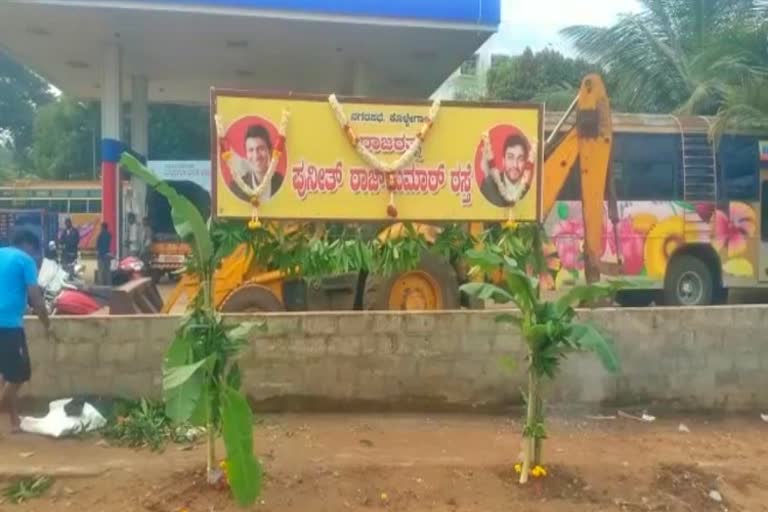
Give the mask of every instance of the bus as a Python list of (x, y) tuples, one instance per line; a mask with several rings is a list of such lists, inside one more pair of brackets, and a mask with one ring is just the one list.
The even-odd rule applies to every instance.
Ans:
[(101, 219), (101, 183), (97, 181), (56, 181), (34, 180), (18, 180), (0, 185), (0, 210), (26, 210), (45, 211), (50, 214), (58, 214), (58, 228), (62, 229), (65, 221), (68, 217), (80, 233), (80, 250), (86, 252), (94, 252)]
[[(768, 137), (750, 133), (727, 133), (716, 141), (711, 138), (713, 118), (680, 118), (669, 115), (645, 115), (613, 114), (614, 141), (610, 176), (606, 188), (605, 201), (602, 253), (599, 265), (602, 278), (630, 277), (644, 283), (644, 289), (621, 292), (617, 300), (624, 306), (644, 306), (652, 303), (689, 306), (725, 303), (729, 289), (768, 286)], [(584, 279), (584, 233), (578, 168), (573, 170), (545, 224), (548, 236), (547, 257), (552, 274), (545, 277), (544, 287), (552, 291)], [(546, 124), (553, 128), (558, 117), (553, 113)]]
[(17, 180), (11, 183), (0, 185), (0, 209), (43, 209), (61, 214), (75, 214), (90, 213), (101, 214), (101, 183), (97, 181), (49, 181)]

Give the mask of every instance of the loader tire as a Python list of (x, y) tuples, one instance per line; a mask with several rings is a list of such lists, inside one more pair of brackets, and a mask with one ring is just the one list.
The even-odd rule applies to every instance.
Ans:
[(261, 285), (253, 284), (247, 284), (231, 292), (224, 300), (219, 308), (222, 313), (256, 313), (279, 312), (285, 311), (285, 307), (270, 289)]
[(460, 296), (456, 271), (446, 260), (429, 253), (425, 253), (418, 267), (410, 271), (387, 277), (381, 276), (369, 275), (366, 280), (363, 296), (363, 310), (406, 310), (419, 311), (460, 309)]

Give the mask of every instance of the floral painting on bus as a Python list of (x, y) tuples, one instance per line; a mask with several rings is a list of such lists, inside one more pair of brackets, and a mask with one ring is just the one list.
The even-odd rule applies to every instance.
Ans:
[[(755, 206), (744, 202), (732, 202), (716, 206), (712, 203), (693, 204), (680, 201), (623, 201), (618, 203), (619, 220), (615, 229), (608, 215), (607, 206), (604, 216), (600, 269), (603, 275), (645, 277), (657, 282), (663, 281), (670, 258), (683, 245), (693, 243), (710, 243), (723, 263), (723, 273), (725, 277), (755, 278), (755, 261), (758, 225)], [(581, 202), (559, 202), (545, 223), (548, 238), (546, 254), (551, 275), (544, 277), (544, 289), (554, 289), (584, 279), (584, 227)]]

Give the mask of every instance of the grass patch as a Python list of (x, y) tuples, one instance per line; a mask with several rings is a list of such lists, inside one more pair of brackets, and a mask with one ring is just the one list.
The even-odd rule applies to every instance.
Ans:
[(142, 399), (138, 401), (129, 401), (125, 400), (117, 401), (108, 418), (107, 426), (101, 430), (101, 434), (106, 441), (115, 446), (135, 448), (148, 448), (153, 451), (159, 452), (163, 451), (168, 443), (189, 444), (196, 442), (203, 434), (202, 430), (184, 426), (176, 427), (166, 415), (163, 403)]
[(15, 504), (20, 504), (33, 499), (40, 498), (49, 490), (53, 483), (53, 478), (46, 476), (37, 476), (35, 477), (24, 478), (14, 482), (4, 489), (3, 494), (4, 498), (9, 502)]

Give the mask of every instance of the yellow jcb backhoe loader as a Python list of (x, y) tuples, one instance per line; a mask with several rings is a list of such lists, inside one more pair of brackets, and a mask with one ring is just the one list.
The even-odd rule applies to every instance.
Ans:
[[(356, 273), (329, 277), (308, 285), (302, 280), (291, 279), (280, 272), (261, 267), (245, 246), (241, 246), (223, 262), (215, 277), (215, 305), (221, 312), (258, 312), (343, 310), (363, 309), (370, 310), (435, 310), (458, 309), (462, 306), (459, 287), (467, 278), (458, 261), (457, 268), (433, 254), (425, 254), (417, 269), (388, 277)], [(560, 121), (549, 130), (543, 169), (542, 220), (548, 216), (572, 169), (578, 169), (580, 176), (585, 231), (586, 278), (590, 283), (600, 279), (599, 261), (603, 232), (604, 201), (607, 187), (613, 139), (610, 104), (603, 81), (599, 75), (588, 75), (582, 82), (578, 95)], [(185, 275), (165, 303), (164, 311), (169, 312), (183, 295), (192, 298), (198, 291), (199, 285), (192, 276)], [(415, 227), (430, 242), (434, 241), (440, 230), (439, 226), (420, 224)], [(404, 231), (403, 224), (395, 224), (382, 231), (379, 237), (399, 237)], [(466, 227), (474, 234), (482, 232), (483, 224), (474, 223)], [(574, 113), (576, 117), (572, 129), (562, 130), (566, 123)], [(611, 218), (616, 223), (616, 211), (612, 207)], [(292, 229), (302, 229), (300, 223)]]

